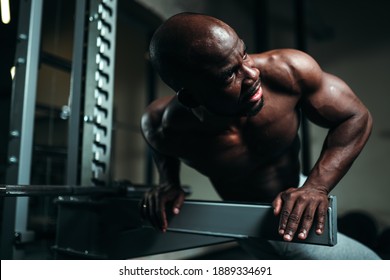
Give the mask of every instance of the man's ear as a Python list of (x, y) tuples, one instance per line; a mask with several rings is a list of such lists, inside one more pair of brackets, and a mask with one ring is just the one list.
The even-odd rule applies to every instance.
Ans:
[(182, 88), (176, 93), (177, 95), (178, 101), (183, 105), (189, 108), (195, 108), (199, 106), (200, 105), (198, 101), (193, 97), (191, 92), (189, 90)]

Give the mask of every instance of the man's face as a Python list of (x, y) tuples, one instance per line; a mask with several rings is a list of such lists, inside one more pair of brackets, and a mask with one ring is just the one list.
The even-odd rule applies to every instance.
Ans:
[(236, 34), (232, 29), (216, 26), (204, 41), (193, 46), (194, 52), (191, 63), (194, 66), (190, 80), (191, 86), (196, 95), (199, 102), (207, 109), (214, 114), (230, 116), (251, 116), (257, 114), (263, 106), (263, 98), (260, 77), (260, 71), (254, 67), (254, 61), (246, 52), (246, 48), (244, 43)]

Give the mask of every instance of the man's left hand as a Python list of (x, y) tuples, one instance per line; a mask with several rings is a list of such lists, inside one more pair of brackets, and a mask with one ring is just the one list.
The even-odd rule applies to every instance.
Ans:
[(322, 234), (324, 229), (324, 225), (326, 217), (328, 205), (328, 193), (317, 189), (304, 186), (300, 188), (290, 188), (278, 194), (272, 204), (274, 209), (274, 215), (280, 215), (280, 218), (278, 231), (285, 241), (291, 241), (296, 233), (298, 233), (298, 238), (302, 240), (306, 239), (309, 231), (315, 219), (316, 224), (316, 228), (315, 230), (317, 234)]

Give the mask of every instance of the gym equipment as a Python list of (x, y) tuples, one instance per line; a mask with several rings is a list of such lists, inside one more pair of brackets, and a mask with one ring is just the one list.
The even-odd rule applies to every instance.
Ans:
[[(237, 239), (252, 238), (258, 238), (283, 241), (281, 236), (277, 232), (279, 218), (273, 215), (273, 207), (269, 204), (186, 200), (178, 216), (169, 215), (168, 233), (162, 233), (156, 230), (147, 222), (142, 220), (140, 213), (140, 205), (142, 194), (150, 187), (143, 185), (137, 185), (120, 183), (110, 187), (82, 186), (14, 186), (4, 185), (0, 186), (0, 196), (24, 196), (47, 195), (59, 196), (56, 200), (59, 210), (57, 223), (57, 239), (54, 248), (57, 258), (115, 259), (132, 258), (233, 241)], [(317, 235), (312, 228), (306, 240), (301, 240), (294, 238), (293, 242), (332, 246), (337, 243), (337, 220), (336, 197), (330, 196), (327, 217), (323, 235)], [(189, 194), (189, 187), (184, 190)], [(73, 195), (67, 197), (58, 195)]]

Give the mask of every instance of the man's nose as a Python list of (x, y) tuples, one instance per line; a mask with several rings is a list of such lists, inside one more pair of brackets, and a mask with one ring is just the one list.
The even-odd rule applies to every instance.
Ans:
[(244, 79), (250, 83), (250, 82), (254, 82), (258, 80), (259, 76), (259, 71), (257, 68), (253, 67), (253, 63), (246, 63), (248, 64), (243, 64), (243, 71), (245, 76)]

